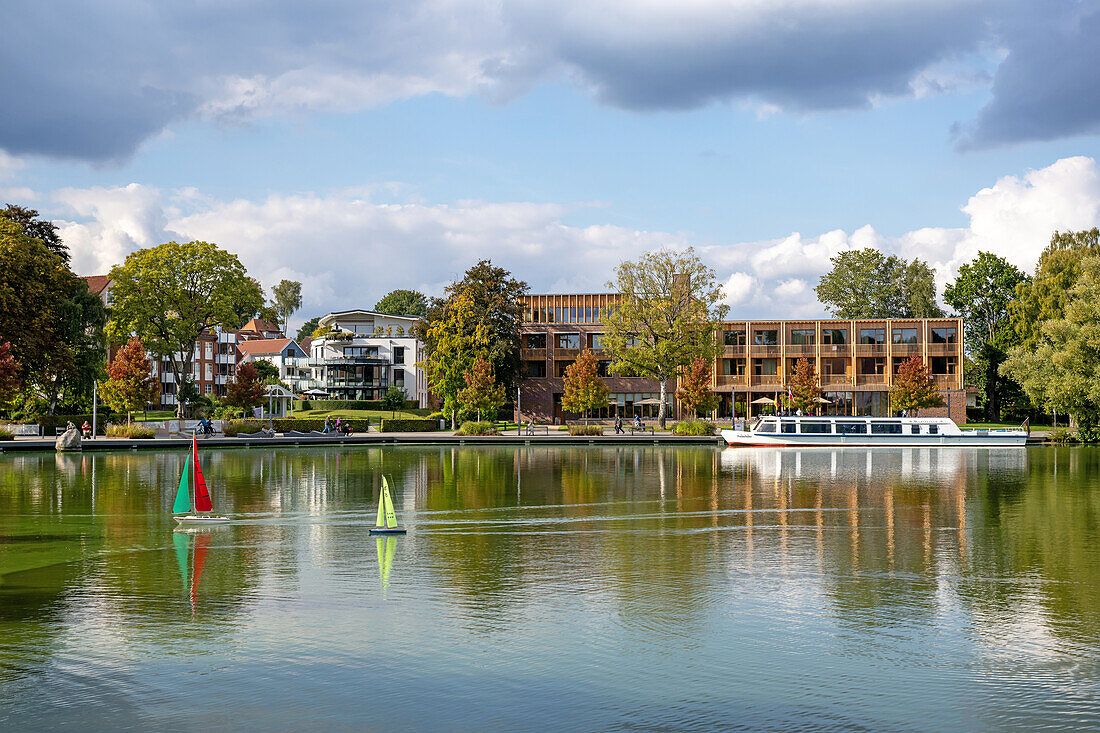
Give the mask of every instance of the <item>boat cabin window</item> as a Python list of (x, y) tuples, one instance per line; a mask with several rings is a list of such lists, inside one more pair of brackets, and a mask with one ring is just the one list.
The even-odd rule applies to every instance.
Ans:
[(782, 420), (781, 423), (781, 432), (786, 433), (797, 433), (797, 421), (789, 420)]
[(839, 434), (867, 434), (867, 423), (863, 422), (847, 421), (838, 421), (835, 423), (836, 427), (836, 432)]
[(902, 424), (899, 422), (871, 422), (871, 434), (902, 434)]
[(830, 422), (826, 421), (801, 421), (801, 433), (832, 433), (832, 426)]
[(929, 434), (938, 434), (939, 430), (939, 426), (935, 424), (929, 424), (921, 427), (925, 428), (921, 431)]
[(776, 432), (776, 422), (773, 420), (764, 420), (757, 429), (757, 432), (764, 433), (772, 433)]

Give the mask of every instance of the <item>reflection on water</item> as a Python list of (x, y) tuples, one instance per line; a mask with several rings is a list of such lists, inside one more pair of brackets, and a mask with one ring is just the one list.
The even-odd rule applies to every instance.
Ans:
[[(185, 455), (141, 453), (0, 456), (0, 727), (181, 728), (528, 729), (847, 728), (1083, 728), (1100, 726), (1100, 552), (1100, 449), (857, 449), (559, 448), (531, 446), (206, 451), (204, 462), (216, 505), (241, 521), (205, 531), (175, 531), (169, 510)], [(409, 535), (370, 537), (381, 473), (387, 473)]]

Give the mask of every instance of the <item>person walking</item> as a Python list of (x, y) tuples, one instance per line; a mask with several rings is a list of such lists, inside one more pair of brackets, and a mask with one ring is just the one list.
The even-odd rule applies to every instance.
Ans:
[(624, 434), (622, 423), (622, 418), (620, 415), (616, 415), (614, 426), (615, 426), (615, 434)]
[(331, 430), (330, 418), (326, 415), (323, 428), (322, 433), (329, 433)]

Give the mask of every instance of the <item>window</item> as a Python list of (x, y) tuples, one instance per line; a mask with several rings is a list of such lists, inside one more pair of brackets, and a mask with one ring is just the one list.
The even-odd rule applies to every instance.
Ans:
[(205, 345), (205, 357), (208, 361), (213, 359), (213, 343), (207, 342)]
[(194, 351), (193, 358), (197, 360), (201, 358), (201, 354), (202, 344), (199, 342), (195, 342), (194, 347)]
[(902, 365), (907, 361), (909, 357), (900, 357), (894, 356), (892, 362), (892, 372), (895, 376), (898, 374)]
[(600, 307), (596, 307), (592, 309), (593, 318), (593, 322), (600, 322), (601, 318)]
[(206, 384), (204, 388), (204, 391), (205, 395), (211, 395), (213, 392), (213, 385), (211, 384)]
[(546, 362), (541, 360), (539, 361), (526, 361), (526, 373), (528, 378), (544, 378), (546, 375)]
[(405, 347), (393, 347), (393, 364), (404, 364), (404, 357)]
[(791, 345), (814, 345), (816, 342), (816, 332), (812, 329), (793, 329), (791, 332)]
[(896, 434), (900, 435), (902, 432), (902, 424), (898, 422), (871, 422), (871, 434)]
[(405, 379), (405, 370), (400, 368), (395, 368), (393, 372), (393, 382), (394, 386), (403, 387)]
[(863, 422), (847, 421), (838, 421), (835, 423), (836, 429), (836, 433), (841, 434), (867, 434), (867, 424)]
[(931, 374), (952, 375), (956, 373), (957, 357), (950, 356), (948, 357), (931, 357)]
[(556, 361), (556, 376), (562, 379), (565, 375), (566, 369), (574, 363), (573, 361)]
[(939, 426), (934, 424), (930, 424), (926, 426), (928, 434), (938, 434), (939, 430)]
[(778, 331), (773, 329), (769, 330), (754, 330), (754, 345), (772, 346), (777, 345), (778, 341), (777, 337)]
[(723, 375), (730, 376), (743, 376), (745, 373), (745, 359), (723, 359)]
[(580, 349), (580, 333), (560, 333), (556, 335), (556, 349)]
[(848, 358), (842, 357), (828, 357), (822, 359), (822, 373), (827, 376), (837, 375), (842, 376), (847, 375), (849, 362)]
[(724, 344), (728, 346), (744, 346), (746, 343), (746, 338), (744, 330), (738, 330), (734, 331), (724, 331)]
[(524, 344), (525, 348), (534, 349), (542, 349), (546, 348), (546, 336), (543, 332), (536, 334), (526, 334), (524, 338)]
[(830, 422), (826, 421), (801, 421), (801, 433), (814, 433), (818, 434), (827, 433), (832, 433), (832, 426)]
[(885, 328), (860, 329), (860, 344), (881, 345), (885, 343)]
[(777, 375), (778, 363), (778, 359), (772, 358), (758, 358), (753, 360), (753, 374), (756, 376), (773, 375)]
[(917, 328), (903, 328), (901, 329), (893, 329), (892, 334), (892, 340), (894, 344), (910, 344), (914, 345), (918, 343), (917, 336)]
[(378, 354), (378, 347), (372, 346), (352, 346), (352, 347), (343, 347), (343, 355), (346, 357), (362, 357), (377, 358)]
[(797, 433), (797, 421), (791, 420), (782, 420), (780, 424), (781, 432), (784, 433)]
[(884, 375), (885, 371), (885, 358), (881, 357), (861, 357), (859, 360), (859, 369), (861, 375)]
[(764, 420), (760, 426), (757, 430), (757, 432), (764, 433), (776, 433), (776, 421), (772, 420)]
[(952, 344), (956, 343), (956, 328), (952, 327), (946, 327), (942, 328), (931, 328), (931, 343), (941, 343)]
[(205, 379), (209, 381), (213, 379), (213, 363), (205, 363)]
[(597, 372), (600, 377), (607, 377), (612, 376), (610, 371), (612, 362), (609, 360), (601, 360), (597, 362)]
[(830, 329), (822, 329), (822, 343), (828, 345), (844, 345), (848, 343), (848, 334), (847, 329), (838, 329), (832, 328)]
[(603, 341), (604, 334), (600, 333), (592, 333), (588, 335), (588, 347), (594, 350), (605, 348)]

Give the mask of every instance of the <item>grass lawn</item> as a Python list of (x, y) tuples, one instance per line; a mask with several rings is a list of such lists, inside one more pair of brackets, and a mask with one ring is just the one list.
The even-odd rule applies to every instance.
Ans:
[(152, 410), (147, 412), (136, 412), (132, 413), (132, 417), (135, 422), (171, 420), (176, 418), (176, 410)]
[(321, 418), (327, 417), (354, 418), (368, 418), (375, 422), (382, 418), (389, 419), (424, 419), (424, 413), (398, 410), (394, 413), (384, 410), (353, 410), (295, 410), (293, 414), (294, 418)]

